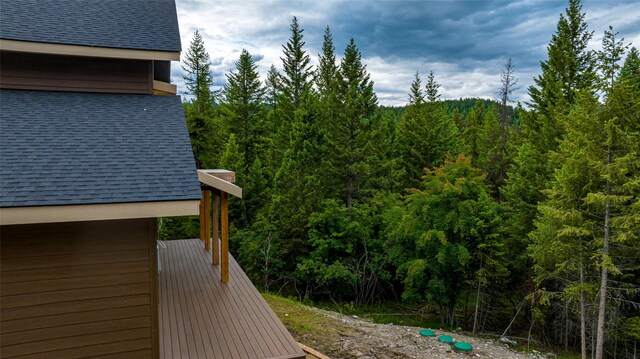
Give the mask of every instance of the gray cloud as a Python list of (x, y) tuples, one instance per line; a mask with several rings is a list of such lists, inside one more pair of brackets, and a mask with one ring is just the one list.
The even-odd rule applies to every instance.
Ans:
[[(406, 103), (408, 89), (416, 70), (425, 75), (431, 70), (435, 71), (437, 80), (442, 83), (443, 98), (474, 97), (493, 98), (498, 87), (501, 68), (509, 57), (513, 59), (521, 88), (515, 95), (516, 100), (527, 101), (526, 88), (539, 72), (539, 61), (546, 59), (546, 46), (555, 30), (559, 15), (567, 5), (567, 1), (514, 0), (458, 1), (274, 1), (213, 1), (177, 0), (178, 13), (183, 45), (186, 50), (195, 29), (201, 30), (211, 57), (215, 84), (221, 87), (226, 81), (225, 74), (232, 71), (242, 49), (247, 49), (255, 58), (263, 78), (271, 65), (281, 68), (282, 45), (289, 38), (289, 26), (292, 16), (297, 16), (305, 32), (306, 49), (315, 65), (321, 48), (323, 31), (328, 24), (331, 28), (339, 57), (351, 37), (356, 40), (375, 86), (381, 104), (400, 105)], [(625, 39), (640, 45), (640, 3), (630, 0), (615, 0), (604, 2), (588, 0), (582, 4), (591, 30), (596, 30), (591, 48), (599, 48), (602, 33), (610, 23)], [(175, 77), (178, 67), (174, 65), (174, 81), (181, 87), (181, 81)]]

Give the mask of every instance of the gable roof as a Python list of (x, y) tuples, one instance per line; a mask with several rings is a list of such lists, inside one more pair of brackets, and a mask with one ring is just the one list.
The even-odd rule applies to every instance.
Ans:
[(53, 1), (31, 0), (2, 0), (0, 4), (0, 38), (9, 40), (115, 48), (165, 51), (180, 52), (181, 47), (176, 9), (174, 0), (59, 0)]
[(201, 193), (181, 103), (178, 96), (129, 95), (11, 90), (0, 90), (2, 109), (0, 113), (0, 207), (12, 207), (192, 200), (200, 200)]

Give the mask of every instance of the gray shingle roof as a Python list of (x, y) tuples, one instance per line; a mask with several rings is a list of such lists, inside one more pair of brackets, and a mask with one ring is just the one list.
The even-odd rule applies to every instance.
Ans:
[(8, 207), (188, 200), (200, 199), (200, 189), (182, 107), (178, 96), (129, 95), (10, 90), (0, 90), (0, 102), (2, 106), (0, 113), (0, 207)]
[(170, 51), (180, 51), (181, 47), (176, 10), (174, 0), (24, 0), (0, 0), (0, 37), (5, 39), (63, 44), (67, 44), (119, 48)]

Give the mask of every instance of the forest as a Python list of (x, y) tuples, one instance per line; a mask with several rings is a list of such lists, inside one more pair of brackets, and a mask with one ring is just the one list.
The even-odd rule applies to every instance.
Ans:
[[(509, 58), (495, 74), (501, 81), (495, 100), (468, 99), (442, 100), (436, 73), (417, 74), (407, 92), (407, 107), (379, 106), (373, 84), (354, 38), (338, 54), (328, 25), (321, 50), (306, 48), (303, 27), (294, 16), (290, 24), (290, 37), (282, 47), (282, 63), (272, 65), (265, 79), (261, 79), (253, 55), (243, 50), (221, 91), (214, 91), (209, 57), (201, 33), (195, 32), (182, 64), (188, 95), (183, 104), (197, 167), (232, 169), (246, 196), (230, 200), (231, 252), (259, 289), (318, 303), (334, 303), (354, 307), (399, 303), (433, 318), (442, 327), (462, 329), (478, 335), (501, 333), (586, 358), (637, 358), (640, 337), (640, 57), (637, 49), (629, 44), (611, 27), (604, 29), (601, 47), (593, 51), (587, 46), (593, 38), (579, 0), (570, 0), (547, 46), (548, 57), (540, 61), (540, 71), (527, 91), (531, 101), (523, 104), (511, 102), (512, 93), (518, 89), (517, 66)], [(197, 238), (198, 218), (182, 217), (160, 219), (160, 239)], [(311, 66), (310, 53), (319, 52), (319, 66)]]

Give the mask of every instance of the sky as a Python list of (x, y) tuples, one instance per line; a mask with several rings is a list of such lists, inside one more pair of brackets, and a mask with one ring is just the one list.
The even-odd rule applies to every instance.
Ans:
[[(547, 46), (554, 32), (560, 15), (568, 4), (568, 0), (477, 0), (473, 1), (395, 0), (304, 1), (300, 0), (176, 0), (184, 56), (195, 31), (200, 31), (211, 60), (215, 88), (226, 84), (226, 75), (234, 70), (242, 48), (251, 53), (264, 80), (271, 64), (282, 69), (282, 46), (289, 39), (291, 18), (295, 15), (304, 33), (305, 48), (313, 65), (317, 65), (325, 27), (330, 26), (339, 60), (350, 39), (354, 38), (373, 81), (380, 105), (401, 106), (408, 102), (408, 92), (417, 70), (425, 83), (428, 72), (433, 70), (444, 100), (468, 97), (496, 98), (500, 83), (500, 74), (508, 58), (512, 58), (519, 87), (512, 95), (514, 101), (528, 102), (527, 88), (540, 72), (540, 62), (547, 59)], [(604, 32), (610, 24), (628, 42), (640, 48), (640, 0), (582, 0), (589, 29), (595, 33), (588, 47), (599, 50)], [(172, 77), (180, 92), (184, 92), (181, 64), (172, 66)]]

